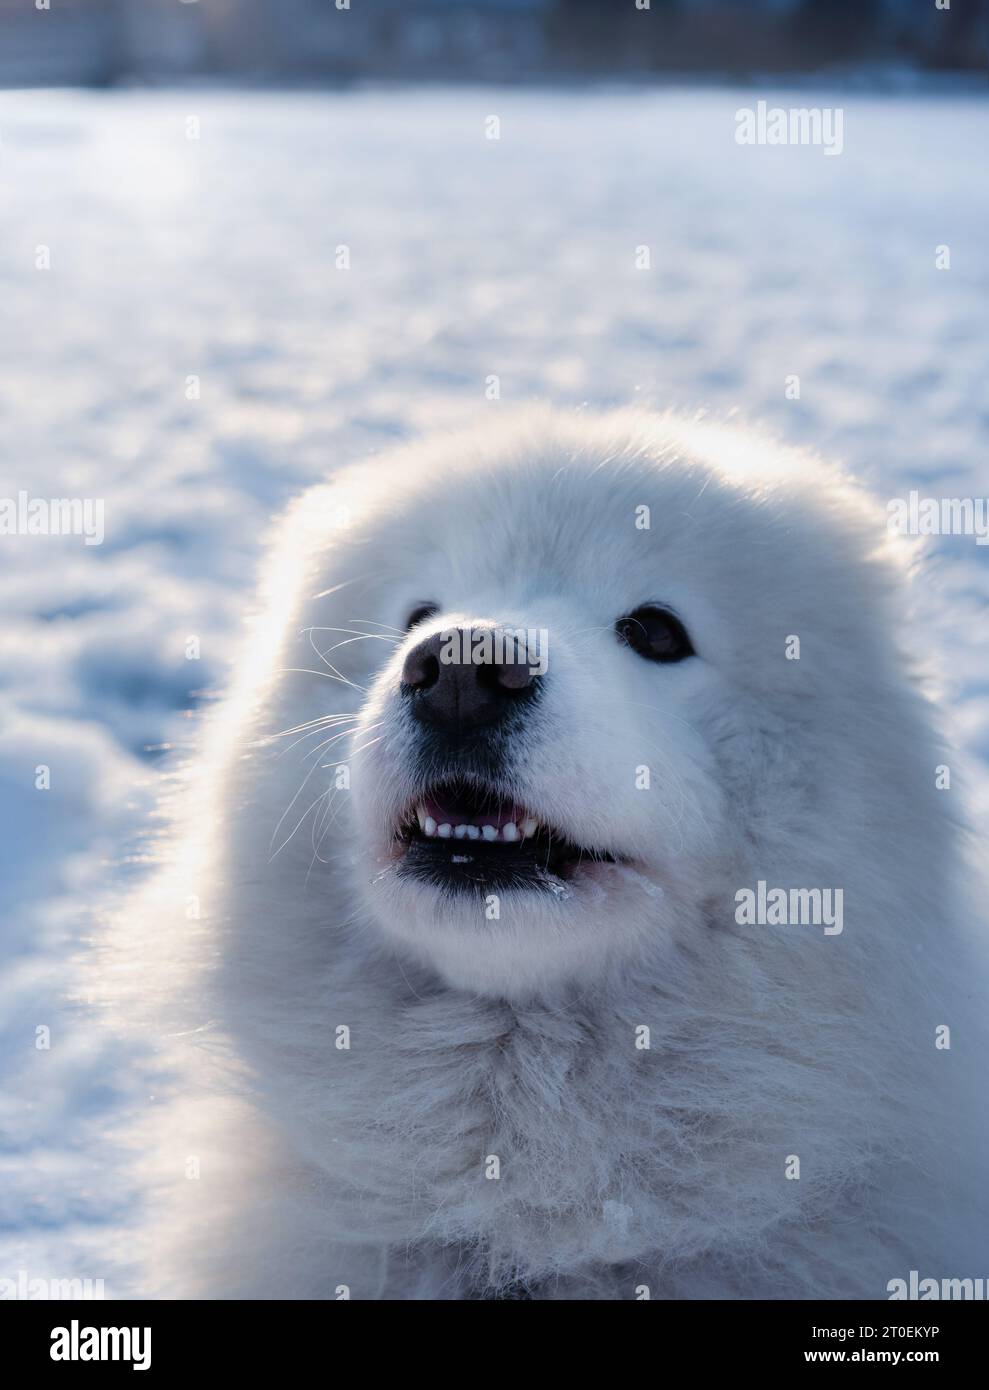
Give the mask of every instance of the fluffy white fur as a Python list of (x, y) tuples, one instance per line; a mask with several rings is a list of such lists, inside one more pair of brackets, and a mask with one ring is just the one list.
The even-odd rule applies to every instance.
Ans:
[[(125, 913), (105, 963), (132, 1018), (140, 1009), (161, 1040), (159, 1096), (136, 1141), (153, 1156), (144, 1290), (183, 1296), (465, 1298), (524, 1293), (543, 1298), (734, 1297), (886, 1297), (886, 1282), (909, 1273), (971, 1277), (985, 1231), (977, 1205), (974, 1019), (983, 996), (966, 930), (958, 831), (934, 770), (947, 759), (898, 641), (910, 632), (904, 570), (877, 511), (846, 478), (815, 460), (725, 428), (629, 413), (599, 416), (532, 411), (468, 435), (429, 441), (371, 461), (300, 497), (278, 529), (232, 692), (212, 709), (176, 797), (158, 871)], [(505, 894), (497, 922), (476, 903), (403, 881), (394, 871), (394, 824), (409, 800), (412, 733), (398, 696), (398, 670), (413, 639), (401, 632), (408, 610), (429, 599), (441, 605), (435, 626), (482, 619), (551, 633), (545, 696), (514, 750), (517, 796), (580, 842), (620, 851), (631, 863), (587, 867), (564, 897)], [(735, 892), (762, 879), (771, 885), (844, 889), (844, 931), (735, 924)], [(685, 621), (698, 655), (671, 667), (646, 662), (615, 640), (614, 621), (647, 600), (671, 604)], [(953, 1027), (952, 1050), (934, 1048), (939, 1024)], [(351, 788), (335, 789), (337, 761), (348, 763)], [(337, 726), (300, 727), (334, 713), (348, 716)], [(789, 636), (800, 637), (800, 660), (785, 658)]]

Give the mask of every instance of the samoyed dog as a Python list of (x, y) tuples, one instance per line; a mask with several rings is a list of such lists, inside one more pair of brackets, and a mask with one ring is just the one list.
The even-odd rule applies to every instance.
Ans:
[(106, 960), (122, 997), (139, 999), (158, 1040), (158, 1084), (139, 1131), (151, 1184), (143, 1289), (176, 1296), (427, 1299), (888, 1298), (898, 1278), (974, 1276), (979, 1240), (974, 1021), (982, 1005), (946, 754), (912, 652), (907, 564), (878, 509), (841, 472), (740, 430), (638, 413), (592, 414), (533, 409), (469, 433), (398, 449), (307, 491), (279, 525), (231, 691), (204, 720), (197, 752), (178, 775), (158, 868), (124, 914)]

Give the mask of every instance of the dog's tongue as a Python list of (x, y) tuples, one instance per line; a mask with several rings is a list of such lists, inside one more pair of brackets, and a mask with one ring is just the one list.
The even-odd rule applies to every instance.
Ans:
[(481, 827), (489, 825), (499, 829), (510, 823), (521, 824), (528, 813), (513, 805), (505, 805), (494, 808), (481, 809), (462, 800), (447, 798), (442, 801), (434, 797), (427, 797), (424, 804), (427, 815), (432, 817), (438, 824), (471, 824)]

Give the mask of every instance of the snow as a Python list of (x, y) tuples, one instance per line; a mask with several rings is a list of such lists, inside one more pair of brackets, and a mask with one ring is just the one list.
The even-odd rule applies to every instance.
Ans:
[[(724, 88), (613, 90), (400, 89), (298, 94), (216, 91), (0, 92), (0, 281), (6, 328), (0, 353), (0, 496), (103, 498), (106, 542), (86, 547), (80, 537), (3, 537), (0, 579), (0, 888), (4, 901), (0, 1003), (0, 1277), (94, 1275), (132, 1216), (126, 1168), (104, 1136), (132, 1086), (127, 1056), (106, 1047), (84, 1002), (66, 1003), (93, 912), (126, 873), (156, 782), (161, 745), (183, 743), (198, 695), (222, 683), (267, 522), (300, 485), (421, 429), (491, 418), (484, 379), (499, 375), (502, 403), (540, 397), (562, 403), (643, 401), (742, 414), (849, 463), (882, 497), (987, 495), (986, 304), (989, 189), (976, 175), (989, 140), (989, 109), (979, 96), (845, 94), (843, 154), (829, 158), (820, 147), (738, 147), (734, 112), (757, 101), (810, 107), (834, 100), (805, 86), (797, 94)], [(984, 649), (989, 550), (964, 537), (944, 537), (925, 591), (916, 647), (939, 656), (958, 752), (954, 769), (981, 825), (989, 818), (989, 672)], [(800, 400), (785, 399), (784, 377), (800, 375)], [(950, 246), (951, 270), (935, 269), (936, 246)], [(38, 766), (51, 768), (51, 790), (35, 789)], [(500, 117), (500, 140), (484, 138), (489, 115)], [(37, 247), (50, 248), (50, 270), (36, 269)], [(639, 246), (649, 247), (651, 269), (635, 269)], [(37, 1028), (51, 1028), (51, 1048), (36, 1047)], [(339, 246), (349, 247), (350, 269), (336, 268)]]

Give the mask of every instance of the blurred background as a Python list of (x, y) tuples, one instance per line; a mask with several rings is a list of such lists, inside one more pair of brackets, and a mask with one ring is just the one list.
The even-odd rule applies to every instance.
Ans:
[(206, 75), (347, 82), (363, 78), (520, 80), (535, 76), (616, 73), (791, 71), (855, 62), (913, 65), (930, 70), (984, 69), (985, 31), (980, 4), (959, 0), (939, 10), (935, 0), (631, 0), (49, 0), (0, 0), (0, 83), (102, 83), (138, 78), (157, 81)]
[[(126, 1245), (134, 1194), (111, 1134), (124, 1107), (148, 1103), (129, 1056), (108, 1047), (84, 998), (68, 1003), (97, 920), (124, 881), (145, 872), (144, 835), (170, 749), (181, 755), (203, 696), (223, 685), (239, 641), (260, 548), (272, 518), (300, 487), (426, 429), (474, 423), (534, 397), (577, 408), (637, 402), (759, 421), (785, 438), (842, 459), (880, 496), (986, 497), (989, 492), (989, 198), (984, 9), (973, 2), (922, 0), (652, 0), (650, 7), (568, 0), (197, 0), (0, 0), (0, 498), (94, 498), (105, 506), (105, 541), (5, 534), (0, 554), (0, 1275), (114, 1276), (113, 1243)], [(960, 536), (941, 538), (905, 635), (939, 666), (955, 751), (951, 783), (984, 832), (989, 824), (989, 548)], [(841, 111), (843, 149), (736, 144), (736, 113), (759, 103)]]
[(960, 0), (939, 9), (935, 0), (471, 0), (49, 0), (0, 0), (0, 83), (103, 83), (137, 79), (160, 82), (193, 76), (346, 82), (368, 77), (401, 79), (478, 78), (518, 81), (534, 76), (674, 72), (806, 71), (840, 63), (904, 64), (928, 70), (980, 70), (985, 67), (985, 32), (980, 4)]

